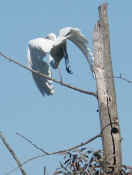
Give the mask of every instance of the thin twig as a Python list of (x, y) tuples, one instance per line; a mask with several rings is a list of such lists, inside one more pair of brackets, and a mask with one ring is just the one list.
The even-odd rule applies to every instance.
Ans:
[[(112, 79), (110, 78), (118, 79), (122, 80), (128, 83), (132, 83), (132, 80), (130, 80), (126, 78), (125, 77), (125, 76), (120, 73), (120, 74), (116, 76), (115, 74), (113, 77), (107, 76), (109, 77), (105, 77), (105, 79)], [(104, 77), (100, 77), (96, 76), (96, 78), (100, 79), (104, 79)]]
[(78, 148), (88, 144), (89, 143), (102, 136), (100, 135), (102, 134), (99, 134), (91, 138), (85, 142), (83, 142), (80, 144), (67, 149), (54, 152), (51, 152), (50, 155), (60, 154), (64, 154), (68, 152), (72, 151)]
[(32, 142), (32, 141), (21, 134), (19, 133), (16, 134), (21, 137), (31, 144), (32, 146), (39, 150), (46, 155), (51, 155), (60, 154), (64, 154), (71, 151), (83, 146), (91, 142), (100, 137), (101, 137), (101, 134), (99, 134), (91, 138), (85, 142), (83, 142), (80, 144), (72, 147), (64, 150), (60, 150), (55, 152), (50, 152), (50, 153), (37, 146), (37, 145)]
[(39, 150), (43, 153), (47, 155), (49, 155), (49, 153), (44, 150), (36, 145), (36, 143), (35, 145), (32, 141), (21, 134), (17, 132), (16, 135), (20, 136), (21, 137), (27, 141), (28, 142), (34, 147), (38, 150)]
[[(35, 156), (26, 160), (25, 161), (21, 163), (21, 167), (22, 166), (34, 160), (36, 160), (45, 156), (49, 156), (59, 154), (64, 154), (68, 152), (76, 149), (89, 143), (102, 136), (100, 135), (102, 134), (99, 134), (91, 138), (85, 142), (82, 143), (78, 145), (72, 147), (68, 149), (58, 151), (49, 153), (48, 152), (45, 152), (48, 153), (49, 154), (45, 154), (45, 153), (37, 156)], [(8, 175), (12, 173), (18, 169), (18, 167), (15, 168), (6, 173), (6, 175)], [(28, 141), (30, 144), (33, 142), (28, 139), (25, 140)], [(42, 149), (41, 149), (37, 146), (41, 152)], [(33, 146), (36, 144), (32, 144)], [(19, 137), (21, 135), (20, 133)], [(25, 137), (21, 137), (24, 138), (25, 139)], [(44, 152), (46, 151), (42, 151)], [(35, 147), (36, 149), (36, 146)]]
[(97, 98), (97, 94), (94, 92), (87, 91), (73, 86), (65, 83), (61, 81), (57, 80), (53, 78), (48, 77), (47, 75), (43, 74), (40, 72), (30, 68), (20, 63), (14, 59), (11, 58), (5, 55), (1, 52), (0, 51), (0, 55), (9, 61), (14, 63), (15, 64), (16, 64), (21, 67), (31, 72), (36, 73), (36, 74), (41, 76), (49, 80), (53, 80), (52, 81), (61, 85), (69, 88), (84, 94), (91, 95)]
[[(33, 157), (26, 160), (21, 163), (21, 167), (26, 164), (34, 160), (36, 160), (45, 156), (44, 154), (40, 154), (42, 155), (38, 155)], [(6, 175), (8, 175), (16, 171), (19, 167), (17, 167), (10, 170), (10, 171), (5, 174)]]
[(0, 137), (3, 143), (6, 147), (16, 162), (18, 166), (18, 167), (20, 170), (22, 174), (22, 175), (26, 175), (26, 173), (24, 169), (22, 168), (22, 164), (21, 163), (17, 157), (15, 153), (8, 143), (7, 142), (2, 133), (1, 131), (0, 133)]
[(129, 83), (132, 83), (132, 81), (127, 79), (128, 78), (126, 78), (121, 74), (118, 76), (114, 76), (114, 78), (117, 78), (125, 81)]

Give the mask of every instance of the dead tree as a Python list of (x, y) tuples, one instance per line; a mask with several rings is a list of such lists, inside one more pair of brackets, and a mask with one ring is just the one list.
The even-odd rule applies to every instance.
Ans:
[(113, 77), (112, 64), (110, 48), (109, 26), (108, 22), (107, 11), (107, 4), (105, 3), (98, 7), (99, 13), (99, 19), (96, 24), (94, 30), (93, 36), (94, 54), (95, 59), (94, 64), (94, 70), (96, 78), (97, 94), (98, 98), (99, 112), (101, 128), (102, 135), (102, 139), (104, 154), (104, 167), (105, 173), (110, 174), (119, 174), (121, 169), (122, 162), (121, 147), (121, 142), (120, 129), (117, 111), (116, 97), (115, 92), (114, 81)]

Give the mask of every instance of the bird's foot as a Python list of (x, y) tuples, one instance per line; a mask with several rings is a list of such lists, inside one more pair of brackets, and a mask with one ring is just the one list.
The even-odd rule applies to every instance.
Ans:
[(73, 72), (71, 70), (71, 66), (69, 65), (70, 66), (66, 66), (66, 70), (69, 74), (73, 74)]

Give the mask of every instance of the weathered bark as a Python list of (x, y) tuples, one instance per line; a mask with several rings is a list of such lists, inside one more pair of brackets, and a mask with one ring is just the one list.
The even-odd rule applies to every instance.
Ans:
[(94, 31), (93, 37), (94, 43), (94, 55), (95, 59), (94, 64), (94, 70), (96, 78), (97, 84), (97, 91), (98, 97), (99, 111), (101, 127), (102, 135), (102, 139), (104, 154), (104, 161), (105, 159), (104, 167), (105, 173), (110, 174), (119, 174), (121, 167), (122, 163), (121, 146), (121, 140), (119, 123), (117, 111), (116, 97), (115, 92), (114, 81), (113, 76), (112, 65), (110, 49), (109, 28), (107, 13), (107, 4), (103, 3), (100, 7), (99, 5), (99, 20), (95, 26)]

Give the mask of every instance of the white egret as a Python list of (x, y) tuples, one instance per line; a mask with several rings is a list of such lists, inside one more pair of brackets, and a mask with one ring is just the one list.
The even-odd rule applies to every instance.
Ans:
[[(78, 28), (66, 27), (62, 29), (61, 29), (57, 38), (54, 33), (50, 33), (47, 37), (43, 38), (37, 38), (29, 41), (28, 45), (27, 54), (28, 64), (30, 68), (37, 70), (44, 74), (45, 74), (50, 77), (51, 77), (51, 73), (49, 65), (46, 61), (43, 60), (43, 56), (44, 57), (48, 54), (51, 67), (55, 69), (58, 68), (60, 62), (64, 57), (65, 59), (66, 69), (68, 73), (72, 73), (71, 72), (67, 50), (67, 45), (66, 43), (67, 39), (73, 42), (82, 52), (86, 58), (90, 66), (91, 71), (93, 72), (93, 66), (92, 68), (93, 61), (93, 57), (88, 47), (88, 41), (80, 31)], [(43, 95), (52, 95), (54, 92), (52, 81), (40, 76), (39, 75), (32, 72), (33, 77), (38, 88), (42, 94)]]

